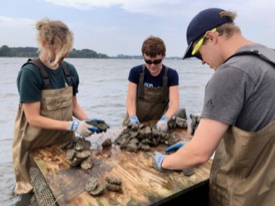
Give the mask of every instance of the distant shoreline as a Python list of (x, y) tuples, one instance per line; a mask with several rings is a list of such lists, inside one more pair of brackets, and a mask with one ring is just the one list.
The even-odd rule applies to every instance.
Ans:
[[(109, 56), (105, 54), (98, 53), (92, 50), (88, 49), (76, 50), (78, 49), (74, 49), (68, 54), (68, 58), (81, 58), (90, 59), (88, 58), (95, 59), (143, 59), (143, 55), (126, 55), (120, 54), (116, 56)], [(28, 58), (37, 58), (38, 56), (38, 48), (34, 47), (8, 47), (7, 45), (3, 45), (0, 49), (0, 57), (4, 57), (9, 58), (7, 57)], [(171, 59), (175, 60), (178, 59), (182, 59), (182, 57), (167, 57), (164, 59)]]

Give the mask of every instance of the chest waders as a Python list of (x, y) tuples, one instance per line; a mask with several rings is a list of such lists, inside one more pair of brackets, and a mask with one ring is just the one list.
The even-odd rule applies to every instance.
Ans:
[[(70, 131), (54, 130), (48, 130), (35, 127), (32, 126), (28, 123), (21, 103), (20, 102), (15, 122), (12, 150), (13, 158), (13, 163), (16, 179), (15, 194), (24, 194), (32, 191), (33, 187), (31, 184), (29, 173), (29, 168), (35, 166), (35, 164), (30, 156), (32, 151), (32, 150), (48, 146), (54, 144), (70, 140), (70, 139), (74, 138), (74, 132)], [(48, 75), (41, 61), (38, 59), (30, 60), (30, 58), (26, 64), (32, 63), (40, 70), (43, 80), (44, 88), (41, 92), (40, 113), (42, 116), (57, 120), (71, 121), (73, 116), (73, 92), (72, 88), (73, 84), (72, 80), (66, 65), (62, 62), (62, 67), (66, 81), (68, 85), (67, 87), (59, 89), (51, 89)]]
[[(140, 122), (146, 122), (152, 120), (159, 120), (162, 116), (168, 109), (169, 105), (169, 98), (168, 77), (167, 75), (168, 67), (165, 66), (165, 70), (163, 78), (163, 87), (157, 88), (144, 86), (145, 65), (143, 65), (142, 68), (142, 72), (140, 73), (139, 82), (137, 88), (136, 114)], [(127, 112), (126, 114), (123, 122), (123, 126), (127, 126), (129, 123), (129, 116)]]
[[(211, 170), (210, 177), (210, 186), (209, 197), (211, 206), (273, 206), (275, 203), (275, 120), (264, 128), (256, 132), (248, 132), (240, 129), (234, 126), (231, 126), (223, 137), (216, 151)], [(239, 52), (232, 56), (247, 55), (254, 55), (270, 63), (275, 67), (275, 62), (271, 61), (268, 57), (255, 50), (249, 51)]]

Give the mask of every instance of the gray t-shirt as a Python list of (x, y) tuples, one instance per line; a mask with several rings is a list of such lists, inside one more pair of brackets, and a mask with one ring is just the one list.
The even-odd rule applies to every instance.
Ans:
[[(240, 55), (232, 58), (220, 66), (209, 81), (205, 89), (205, 96), (203, 110), (201, 116), (205, 118), (213, 119), (230, 125), (233, 125), (241, 129), (252, 132), (257, 131), (263, 128), (275, 119), (275, 67), (260, 58), (253, 55)], [(246, 45), (237, 51), (255, 50), (259, 51), (270, 59), (275, 62), (275, 51), (259, 44), (255, 44), (251, 45)]]

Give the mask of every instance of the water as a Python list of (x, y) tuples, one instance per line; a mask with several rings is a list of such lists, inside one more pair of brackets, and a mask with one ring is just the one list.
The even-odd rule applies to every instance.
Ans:
[[(77, 69), (80, 79), (78, 98), (78, 102), (91, 117), (99, 118), (104, 120), (109, 124), (111, 128), (115, 128), (120, 127), (126, 110), (125, 106), (128, 82), (128, 74), (131, 67), (143, 63), (142, 60), (95, 59), (67, 59), (67, 61), (73, 64)], [(0, 110), (1, 114), (0, 119), (0, 128), (1, 132), (0, 141), (0, 206), (14, 205), (20, 200), (20, 196), (13, 196), (13, 191), (15, 183), (14, 173), (12, 163), (12, 141), (14, 121), (19, 101), (19, 98), (16, 85), (16, 80), (18, 72), (22, 65), (28, 59), (22, 58), (0, 58)], [(164, 60), (164, 64), (177, 70), (179, 75), (180, 108), (185, 108), (188, 116), (201, 111), (204, 97), (204, 88), (207, 82), (213, 74), (213, 70), (209, 69), (208, 66), (203, 66), (200, 61), (194, 60)]]

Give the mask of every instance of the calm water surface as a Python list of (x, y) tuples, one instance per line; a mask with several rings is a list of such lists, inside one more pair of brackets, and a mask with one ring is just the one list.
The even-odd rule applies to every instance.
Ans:
[[(129, 69), (136, 65), (144, 63), (140, 60), (120, 60), (112, 59), (108, 60), (94, 59), (65, 59), (75, 66), (78, 72), (80, 79), (78, 98), (80, 104), (88, 114), (92, 117), (103, 119), (109, 124), (111, 128), (115, 128), (120, 127), (126, 110), (125, 105), (128, 82)], [(19, 100), (16, 84), (17, 75), (22, 65), (28, 59), (22, 58), (0, 58), (0, 114), (0, 127), (1, 131), (0, 142), (0, 205), (3, 206), (15, 205), (22, 197), (13, 195), (13, 191), (15, 183), (14, 173), (12, 163), (12, 139), (14, 122)], [(207, 66), (203, 66), (200, 61), (194, 60), (164, 60), (164, 64), (172, 68), (176, 69), (179, 75), (180, 108), (185, 108), (187, 112), (187, 116), (201, 111), (204, 97), (204, 87), (214, 72)]]

